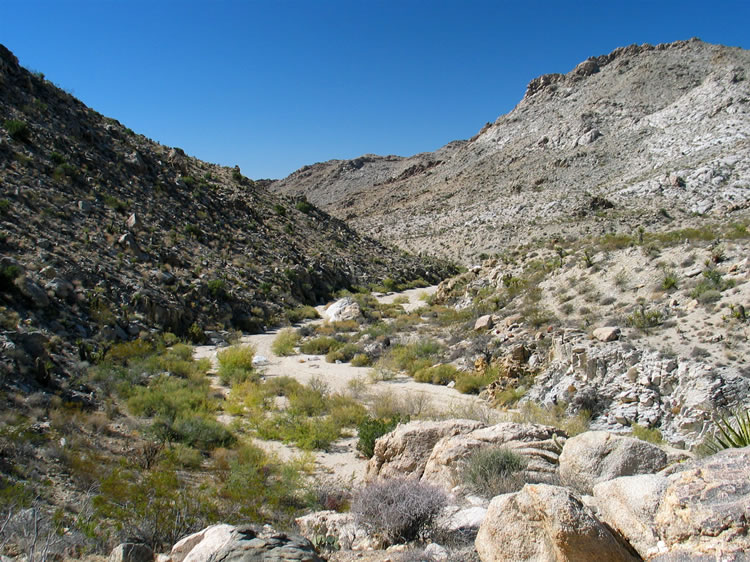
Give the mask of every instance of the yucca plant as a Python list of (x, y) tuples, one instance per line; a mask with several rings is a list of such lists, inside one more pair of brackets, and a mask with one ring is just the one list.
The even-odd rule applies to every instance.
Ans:
[(742, 411), (738, 409), (733, 414), (719, 414), (714, 422), (715, 426), (714, 434), (706, 439), (704, 446), (707, 451), (712, 454), (728, 448), (742, 448), (750, 445), (750, 410)]

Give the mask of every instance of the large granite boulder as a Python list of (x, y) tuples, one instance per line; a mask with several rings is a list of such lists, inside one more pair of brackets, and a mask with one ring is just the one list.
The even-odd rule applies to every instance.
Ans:
[(492, 426), (478, 429), (468, 433), (443, 437), (435, 445), (425, 465), (422, 480), (449, 490), (461, 482), (460, 472), (467, 458), (475, 451), (484, 447), (505, 447), (526, 458), (528, 464), (524, 472), (524, 482), (537, 482), (556, 483), (558, 456), (567, 436), (564, 431), (552, 427), (534, 424), (523, 424), (511, 422), (503, 422)]
[(583, 433), (567, 440), (559, 458), (559, 472), (562, 483), (575, 489), (584, 494), (591, 494), (595, 484), (622, 476), (656, 472), (668, 465), (668, 454), (656, 445), (634, 438), (619, 436), (604, 431), (592, 431)]
[(687, 462), (682, 470), (651, 475), (624, 477), (598, 484), (594, 488), (594, 498), (603, 520), (629, 540), (642, 556), (660, 560), (747, 560), (750, 550), (750, 447), (739, 449), (730, 449), (700, 460)]
[(248, 525), (234, 527), (227, 525), (214, 525), (180, 541), (172, 548), (171, 562), (246, 562), (323, 562), (322, 558), (317, 555), (310, 541), (300, 536), (278, 532), (267, 526), (262, 528)]
[(476, 548), (482, 562), (525, 561), (617, 562), (638, 560), (639, 558), (623, 540), (611, 532), (570, 489), (544, 484), (527, 484), (518, 492), (495, 497), (490, 504), (475, 541)]
[(344, 297), (331, 304), (324, 312), (324, 317), (331, 322), (336, 322), (361, 319), (362, 312), (358, 303), (349, 297)]
[(368, 463), (366, 479), (371, 480), (378, 478), (421, 478), (428, 460), (436, 443), (443, 437), (468, 433), (485, 426), (481, 422), (470, 420), (446, 420), (444, 421), (417, 421), (399, 425), (396, 429), (377, 439), (374, 449), (374, 454)]

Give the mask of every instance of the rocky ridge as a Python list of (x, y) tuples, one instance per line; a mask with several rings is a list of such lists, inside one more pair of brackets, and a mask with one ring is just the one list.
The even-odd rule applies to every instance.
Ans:
[(750, 118), (747, 69), (750, 65), (750, 52), (693, 40), (657, 45), (632, 45), (582, 62), (566, 74), (547, 74), (531, 81), (523, 98), (513, 111), (486, 125), (473, 139), (451, 143), (433, 153), (423, 153), (408, 158), (367, 155), (349, 161), (332, 161), (306, 166), (270, 187), (277, 192), (304, 196), (364, 231), (410, 250), (433, 252), (473, 264), (481, 254), (503, 253), (509, 246), (542, 240), (636, 230), (640, 226), (652, 230), (699, 224), (705, 217), (735, 221), (747, 216), (750, 175)]
[(163, 146), (94, 111), (44, 78), (23, 69), (10, 51), (0, 45), (0, 112), (3, 116), (0, 138), (0, 297), (2, 301), (2, 378), (26, 389), (50, 384), (108, 342), (127, 339), (157, 328), (200, 341), (206, 331), (236, 330), (255, 331), (284, 319), (285, 311), (304, 304), (317, 304), (337, 290), (384, 281), (437, 280), (451, 271), (445, 265), (418, 259), (361, 236), (345, 224), (303, 200), (274, 195), (266, 190), (267, 181), (253, 181), (234, 169), (203, 162), (186, 155), (181, 149)]

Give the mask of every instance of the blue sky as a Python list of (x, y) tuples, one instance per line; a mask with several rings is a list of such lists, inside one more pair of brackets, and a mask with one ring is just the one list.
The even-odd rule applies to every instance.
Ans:
[(532, 1), (370, 1), (200, 0), (0, 0), (0, 42), (14, 52), (25, 67), (39, 71), (98, 111), (151, 138), (208, 161), (241, 166), (243, 173), (253, 178), (285, 176), (301, 166), (333, 158), (351, 158), (366, 153), (409, 155), (437, 148), (454, 139), (471, 137), (487, 122), (512, 109), (521, 98), (530, 79), (544, 73), (569, 71), (580, 61), (632, 43), (661, 43), (696, 36), (713, 43), (750, 48), (750, 1)]

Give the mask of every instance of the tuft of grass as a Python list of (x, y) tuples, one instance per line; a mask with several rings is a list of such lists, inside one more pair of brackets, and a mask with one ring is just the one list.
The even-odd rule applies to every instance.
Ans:
[(648, 428), (639, 424), (632, 424), (631, 428), (633, 437), (647, 442), (659, 445), (665, 443), (661, 432), (655, 428)]
[(474, 451), (466, 460), (460, 474), (463, 482), (474, 492), (482, 496), (490, 498), (501, 494), (518, 491), (525, 484), (521, 473), (528, 465), (527, 460), (522, 456), (504, 447), (483, 447)]
[(300, 338), (299, 334), (295, 329), (285, 328), (278, 333), (271, 346), (273, 353), (279, 356), (289, 356), (295, 354), (295, 348), (299, 342)]
[(420, 369), (414, 373), (414, 379), (419, 382), (429, 383), (439, 385), (446, 385), (455, 380), (459, 373), (459, 372), (453, 365), (447, 364), (442, 364), (434, 366)]

